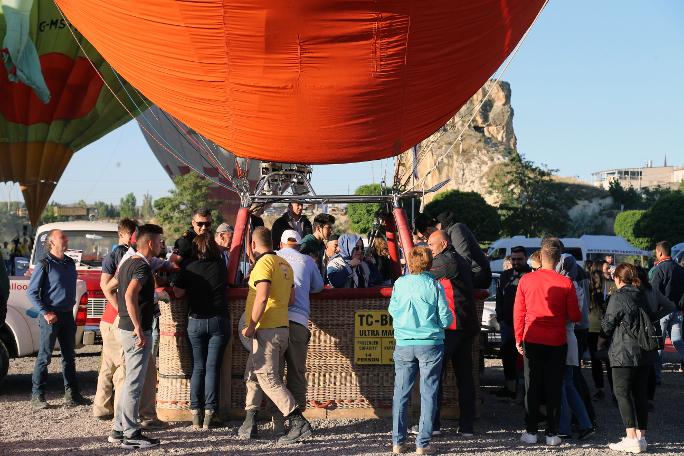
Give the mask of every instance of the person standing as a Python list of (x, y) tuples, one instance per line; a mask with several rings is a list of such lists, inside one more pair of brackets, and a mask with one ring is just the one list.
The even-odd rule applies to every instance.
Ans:
[(435, 416), (434, 430), (437, 434), (440, 430), (441, 399), (443, 392), (442, 383), (447, 374), (448, 366), (451, 362), (455, 373), (459, 397), (459, 433), (467, 438), (474, 434), (475, 404), (475, 392), (472, 363), (472, 347), (478, 327), (469, 263), (455, 251), (446, 232), (441, 229), (432, 233), (428, 239), (428, 246), (432, 253), (433, 259), (430, 271), (443, 286), (448, 306), (453, 318), (445, 329), (444, 344), (444, 361), (442, 367), (442, 380), (439, 384), (439, 399)]
[(588, 347), (591, 359), (591, 368), (594, 385), (597, 391), (594, 395), (594, 399), (599, 400), (605, 398), (603, 372), (605, 363), (605, 368), (609, 384), (612, 391), (612, 376), (606, 350), (598, 350), (605, 345), (605, 341), (601, 335), (601, 323), (611, 294), (614, 290), (614, 283), (610, 275), (610, 267), (602, 260), (598, 260), (593, 265), (590, 273), (589, 282), (589, 318)]
[(313, 233), (302, 236), (299, 250), (302, 254), (311, 255), (314, 259), (322, 276), (327, 266), (324, 257), (324, 253), (326, 244), (332, 234), (333, 228), (335, 221), (334, 216), (324, 213), (318, 215), (314, 218), (313, 227)]
[(65, 390), (65, 405), (70, 407), (82, 405), (90, 405), (91, 401), (83, 397), (80, 393), (76, 374), (75, 357), (75, 346), (76, 326), (73, 313), (76, 297), (76, 289), (77, 273), (74, 261), (64, 254), (68, 248), (68, 238), (63, 231), (55, 229), (47, 233), (44, 250), (48, 252), (44, 258), (37, 262), (28, 286), (27, 295), (33, 306), (39, 311), (40, 343), (32, 378), (32, 393), (31, 404), (34, 411), (48, 407), (45, 397), (45, 387), (47, 382), (48, 368), (56, 341), (59, 341), (62, 360), (62, 367)]
[(251, 348), (245, 368), (246, 396), (246, 417), (238, 432), (240, 438), (255, 438), (257, 434), (256, 416), (264, 393), (290, 423), (289, 433), (278, 440), (282, 443), (291, 443), (305, 439), (313, 435), (310, 423), (304, 418), (293, 395), (285, 386), (280, 375), (280, 362), (288, 346), (288, 307), (294, 304), (295, 298), (294, 280), (292, 268), (285, 259), (279, 257), (273, 252), (271, 231), (264, 227), (258, 227), (252, 233), (251, 246), (256, 258), (256, 262), (250, 274), (248, 285), (249, 289), (245, 308), (246, 325), (241, 331), (244, 337), (251, 338)]
[(157, 257), (161, 250), (161, 237), (163, 230), (158, 225), (146, 224), (139, 228), (136, 242), (137, 250), (133, 256), (120, 264), (118, 274), (119, 339), (124, 353), (125, 378), (115, 412), (113, 429), (108, 439), (111, 443), (120, 443), (122, 447), (128, 449), (147, 448), (159, 445), (159, 440), (142, 434), (137, 418), (141, 395), (151, 354), (152, 337), (152, 322), (155, 310), (154, 299), (154, 277), (150, 263), (151, 259)]
[[(646, 350), (639, 341), (641, 332), (646, 324), (650, 325), (655, 316), (651, 311), (646, 297), (639, 288), (641, 284), (635, 266), (623, 262), (614, 270), (614, 278), (617, 289), (610, 300), (602, 324), (602, 329), (611, 342), (609, 350), (609, 357), (613, 375), (614, 392), (626, 431), (626, 436), (618, 442), (609, 445), (610, 450), (637, 453), (646, 451), (647, 447), (646, 435), (648, 419), (648, 380), (650, 367), (654, 364), (657, 358), (657, 347), (652, 350)], [(647, 321), (642, 317), (645, 312)]]
[(544, 396), (546, 403), (546, 445), (558, 445), (562, 442), (558, 435), (558, 428), (560, 417), (561, 392), (567, 352), (566, 322), (578, 322), (581, 318), (576, 292), (571, 280), (556, 272), (555, 268), (560, 259), (562, 247), (559, 238), (545, 238), (541, 245), (541, 268), (522, 277), (519, 282), (514, 305), (514, 329), (517, 349), (524, 357), (524, 367), (526, 390), (526, 430), (521, 437), (522, 442), (530, 444), (537, 443), (539, 416), (539, 407)]
[(10, 257), (11, 253), (9, 248), (8, 247), (8, 242), (4, 240), (2, 247), (0, 247), (0, 252), (2, 256), (2, 260), (3, 262), (8, 275), (11, 269), (10, 264)]
[(193, 259), (179, 275), (174, 284), (174, 294), (179, 298), (185, 296), (189, 311), (188, 336), (192, 350), (193, 366), (191, 379), (190, 406), (193, 416), (193, 427), (210, 429), (212, 418), (217, 417), (221, 366), (225, 347), (229, 340), (231, 327), (226, 292), (228, 284), (227, 279), (227, 266), (216, 243), (210, 233), (203, 233), (193, 239)]
[(229, 258), (231, 245), (234, 232), (234, 228), (230, 225), (226, 223), (223, 223), (217, 227), (214, 239), (220, 251), (221, 256), (224, 260), (227, 267), (229, 263)]
[[(308, 350), (308, 345), (311, 335), (308, 327), (310, 311), (310, 294), (319, 292), (324, 288), (323, 280), (316, 264), (310, 256), (300, 253), (297, 249), (301, 240), (299, 233), (293, 230), (287, 230), (282, 233), (278, 256), (286, 260), (293, 270), (294, 278), (294, 304), (288, 308), (289, 328), (289, 342), (284, 356), (285, 364), (280, 366), (281, 370), (281, 378), (286, 364), (287, 368), (287, 388), (293, 395), (301, 412), (306, 411), (306, 395), (307, 391), (306, 370), (306, 361)], [(274, 417), (274, 426), (277, 433), (284, 433), (284, 421), (278, 412)]]
[[(665, 296), (677, 306), (677, 310), (659, 320), (663, 337), (669, 337), (680, 358), (680, 362), (684, 363), (684, 348), (682, 308), (684, 304), (684, 269), (671, 258), (671, 244), (665, 240), (656, 244), (655, 252), (657, 261), (651, 272), (651, 286)], [(662, 351), (661, 349), (656, 366), (656, 382), (660, 383), (662, 378), (661, 374), (662, 368)]]
[(8, 275), (4, 262), (0, 261), (0, 329), (4, 326), (6, 318), (7, 312), (7, 303), (9, 295), (10, 284)]
[(297, 231), (302, 238), (313, 233), (313, 231), (311, 223), (305, 215), (303, 215), (303, 204), (298, 201), (289, 202), (287, 211), (273, 223), (272, 230), (272, 245), (278, 246), (283, 232), (286, 230), (291, 229)]
[(192, 260), (192, 253), (193, 251), (192, 242), (195, 236), (211, 231), (212, 222), (213, 224), (211, 213), (209, 209), (203, 208), (194, 210), (191, 222), (191, 226), (180, 238), (175, 241), (173, 253), (181, 257), (179, 260), (179, 265), (183, 268), (186, 264)]
[(517, 365), (519, 354), (516, 348), (513, 330), (513, 310), (518, 283), (522, 276), (532, 271), (527, 262), (527, 253), (525, 248), (521, 246), (512, 247), (510, 256), (512, 268), (501, 273), (497, 287), (496, 296), (496, 310), (497, 320), (500, 324), (501, 342), (500, 352), (502, 361), (505, 384), (503, 388), (496, 392), (497, 396), (515, 399), (516, 395), (518, 374)]
[(416, 454), (434, 454), (435, 450), (429, 445), (433, 434), (434, 417), (438, 412), (439, 390), (444, 352), (444, 329), (450, 325), (454, 318), (447, 302), (444, 289), (429, 271), (432, 265), (432, 255), (427, 247), (415, 247), (409, 252), (408, 259), (411, 274), (401, 277), (395, 282), (388, 310), (393, 319), (394, 335), (396, 342), (393, 358), (395, 366), (395, 380), (393, 402), (393, 422), (392, 441), (394, 454), (407, 453), (407, 405), (418, 372), (420, 372), (420, 387), (421, 411), (416, 448)]

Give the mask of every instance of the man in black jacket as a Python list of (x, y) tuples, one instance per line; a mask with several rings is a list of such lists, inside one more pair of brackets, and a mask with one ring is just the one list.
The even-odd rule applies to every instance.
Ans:
[(505, 380), (505, 387), (496, 392), (496, 396), (515, 398), (517, 383), (517, 366), (518, 352), (515, 346), (515, 339), (513, 331), (513, 310), (518, 283), (522, 276), (532, 270), (527, 263), (527, 252), (523, 246), (512, 247), (510, 257), (512, 268), (502, 272), (497, 286), (496, 297), (496, 308), (497, 320), (500, 324), (501, 342), (501, 355)]
[[(676, 311), (662, 318), (660, 321), (662, 333), (664, 337), (670, 337), (673, 345), (680, 356), (680, 359), (684, 360), (684, 341), (682, 338), (683, 323), (682, 314), (682, 306), (684, 303), (684, 269), (671, 259), (671, 244), (666, 241), (662, 241), (656, 244), (656, 264), (651, 272), (651, 284), (653, 288), (657, 290), (675, 304), (678, 307)], [(657, 382), (661, 380), (662, 359), (660, 358), (656, 365), (656, 376)]]
[(288, 203), (288, 210), (280, 217), (275, 221), (271, 229), (273, 246), (279, 246), (282, 234), (286, 230), (292, 229), (298, 232), (302, 238), (309, 234), (313, 234), (313, 231), (311, 223), (305, 215), (303, 215), (303, 204), (297, 201)]
[(212, 220), (211, 212), (205, 208), (201, 208), (194, 211), (192, 218), (192, 226), (183, 234), (181, 238), (177, 239), (174, 244), (174, 253), (180, 256), (180, 266), (183, 267), (192, 259), (192, 242), (196, 236), (207, 232), (211, 232)]

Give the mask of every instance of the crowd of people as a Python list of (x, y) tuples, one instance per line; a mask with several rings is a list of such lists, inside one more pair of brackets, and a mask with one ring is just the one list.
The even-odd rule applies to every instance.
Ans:
[(15, 275), (16, 271), (15, 258), (28, 258), (33, 248), (33, 240), (25, 236), (21, 240), (18, 236), (10, 241), (4, 241), (0, 246), (0, 259), (3, 263), (5, 269), (9, 275)]
[[(511, 249), (510, 268), (502, 273), (498, 284), (496, 310), (502, 335), (501, 354), (505, 381), (497, 396), (513, 399), (524, 392), (525, 428), (521, 442), (536, 444), (540, 425), (544, 423), (546, 445), (558, 445), (564, 439), (589, 437), (596, 429), (596, 415), (592, 402), (605, 398), (604, 371), (625, 425), (626, 437), (609, 447), (617, 451), (645, 452), (649, 403), (662, 379), (660, 365), (664, 335), (671, 338), (680, 355), (684, 353), (681, 335), (684, 270), (670, 259), (670, 245), (662, 241), (656, 248), (658, 262), (650, 272), (630, 264), (599, 261), (580, 267), (558, 239), (549, 236), (529, 259), (523, 246)], [(185, 298), (188, 308), (187, 336), (192, 354), (190, 401), (193, 427), (207, 429), (221, 422), (218, 416), (220, 373), (223, 353), (233, 331), (227, 304), (228, 272), (234, 227), (224, 223), (214, 229), (210, 211), (199, 209), (192, 215), (191, 226), (167, 254), (162, 250), (162, 227), (124, 219), (119, 222), (119, 243), (103, 261), (101, 286), (108, 302), (100, 324), (103, 347), (96, 394), (92, 406), (94, 417), (113, 422), (108, 441), (129, 449), (154, 447), (161, 441), (142, 432), (166, 427), (156, 414), (156, 337), (159, 311), (154, 289), (167, 286), (176, 298)], [(366, 250), (362, 238), (352, 233), (334, 234), (335, 217), (320, 213), (310, 223), (298, 202), (292, 202), (270, 230), (256, 222), (249, 231), (247, 253), (250, 265), (243, 278), (248, 290), (242, 335), (248, 342), (249, 354), (245, 371), (245, 418), (237, 433), (244, 440), (258, 437), (257, 414), (265, 396), (272, 405), (273, 425), (281, 444), (306, 440), (314, 433), (306, 417), (306, 362), (309, 339), (310, 294), (320, 292), (324, 287), (355, 288), (392, 285), (392, 267), (386, 240), (377, 236)], [(415, 221), (414, 248), (404, 253), (404, 274), (394, 282), (389, 307), (396, 339), (392, 437), (392, 453), (408, 452), (408, 433), (416, 434), (416, 453), (432, 454), (436, 451), (430, 440), (441, 432), (442, 383), (451, 365), (458, 385), (459, 434), (467, 438), (475, 433), (475, 393), (472, 352), (480, 330), (473, 290), (490, 286), (492, 275), (488, 260), (472, 232), (449, 211), (434, 219), (421, 214)], [(80, 392), (75, 373), (73, 307), (77, 274), (73, 260), (64, 254), (69, 245), (65, 233), (54, 229), (47, 234), (44, 259), (37, 263), (28, 288), (29, 297), (40, 313), (41, 343), (33, 374), (32, 408), (47, 408), (44, 391), (48, 365), (56, 340), (61, 343), (66, 405), (92, 405)], [(406, 406), (419, 373), (421, 416), (417, 424), (410, 427)], [(586, 350), (590, 353), (595, 392), (592, 396), (580, 368)]]

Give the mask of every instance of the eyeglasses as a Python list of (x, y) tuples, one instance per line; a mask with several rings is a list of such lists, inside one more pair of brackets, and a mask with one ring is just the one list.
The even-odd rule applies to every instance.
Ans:
[(213, 222), (210, 221), (206, 222), (193, 222), (199, 227), (210, 227), (212, 223)]

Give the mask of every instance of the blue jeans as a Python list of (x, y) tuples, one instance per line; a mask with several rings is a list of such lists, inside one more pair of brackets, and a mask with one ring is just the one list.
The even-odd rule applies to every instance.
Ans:
[(396, 346), (393, 357), (395, 366), (395, 379), (393, 403), (393, 445), (403, 444), (407, 438), (407, 411), (408, 401), (418, 372), (420, 371), (420, 384), (421, 410), (419, 426), (419, 433), (416, 440), (416, 446), (422, 448), (427, 447), (432, 437), (434, 419), (437, 411), (438, 394), (444, 350), (444, 345), (413, 345), (409, 346)]
[[(680, 359), (684, 360), (684, 344), (682, 327), (683, 323), (682, 310), (676, 310), (676, 311), (662, 318), (660, 322), (663, 338), (668, 337), (671, 339), (672, 343), (679, 355)], [(659, 358), (656, 364), (656, 379), (659, 383), (662, 377), (661, 373), (662, 369), (662, 349), (659, 353)]]
[(40, 330), (40, 344), (32, 377), (32, 396), (44, 396), (45, 388), (47, 381), (48, 369), (56, 341), (59, 341), (62, 360), (62, 368), (65, 390), (78, 392), (75, 364), (75, 342), (76, 328), (73, 313), (69, 312), (55, 312), (58, 320), (53, 325), (48, 324), (42, 314), (37, 317)]
[(571, 435), (571, 425), (572, 415), (576, 416), (580, 430), (585, 430), (591, 428), (592, 424), (583, 401), (574, 384), (574, 370), (573, 366), (565, 366), (563, 381), (563, 386), (561, 398), (561, 405), (559, 429), (560, 434)]
[(197, 319), (190, 317), (188, 323), (188, 336), (192, 350), (193, 362), (193, 368), (191, 380), (191, 410), (203, 409), (217, 411), (218, 409), (219, 375), (224, 351), (230, 337), (231, 325), (228, 317), (214, 317), (206, 319)]

